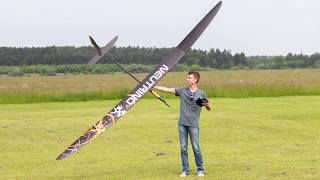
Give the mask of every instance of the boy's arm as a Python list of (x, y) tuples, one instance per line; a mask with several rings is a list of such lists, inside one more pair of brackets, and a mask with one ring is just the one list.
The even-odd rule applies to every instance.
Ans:
[[(211, 106), (209, 101), (205, 102), (207, 103), (203, 103), (203, 104), (208, 111), (211, 111)], [(205, 99), (209, 99), (208, 98), (205, 92), (204, 91), (204, 95)]]
[(205, 103), (203, 103), (203, 104), (208, 111), (211, 111), (211, 106), (209, 102)]
[(175, 95), (175, 88), (171, 88), (160, 86), (155, 86), (154, 89), (165, 92), (170, 93), (174, 93)]

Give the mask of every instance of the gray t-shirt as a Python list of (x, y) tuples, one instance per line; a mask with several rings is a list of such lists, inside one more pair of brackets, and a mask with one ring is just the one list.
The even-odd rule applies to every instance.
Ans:
[(198, 89), (194, 92), (192, 93), (189, 88), (190, 87), (180, 87), (182, 88), (175, 89), (175, 94), (180, 97), (180, 113), (179, 124), (181, 124), (187, 126), (195, 127), (199, 127), (199, 118), (201, 110), (201, 107), (196, 104), (196, 100), (199, 98), (204, 98), (208, 99), (204, 91), (200, 89)]

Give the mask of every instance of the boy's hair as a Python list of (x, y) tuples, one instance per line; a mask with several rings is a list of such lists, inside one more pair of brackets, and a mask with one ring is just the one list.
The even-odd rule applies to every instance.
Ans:
[(196, 83), (198, 83), (200, 79), (200, 74), (198, 72), (194, 71), (190, 71), (189, 73), (188, 71), (188, 75), (192, 75), (197, 79)]

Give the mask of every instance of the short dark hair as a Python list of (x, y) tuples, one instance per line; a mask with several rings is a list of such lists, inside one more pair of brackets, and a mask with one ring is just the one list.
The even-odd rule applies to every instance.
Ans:
[(188, 71), (188, 75), (194, 75), (192, 76), (196, 77), (197, 81), (195, 82), (198, 83), (200, 79), (200, 74), (198, 72), (194, 71), (190, 71), (189, 73)]

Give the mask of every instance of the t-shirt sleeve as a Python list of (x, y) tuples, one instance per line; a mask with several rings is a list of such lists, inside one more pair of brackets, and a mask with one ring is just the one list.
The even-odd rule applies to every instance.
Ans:
[(203, 90), (203, 98), (208, 99), (208, 98), (205, 92)]
[(180, 96), (183, 89), (183, 87), (179, 87), (181, 88), (176, 88), (175, 90), (175, 94), (176, 96)]

